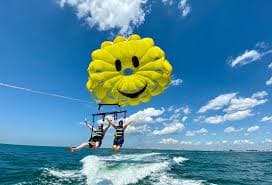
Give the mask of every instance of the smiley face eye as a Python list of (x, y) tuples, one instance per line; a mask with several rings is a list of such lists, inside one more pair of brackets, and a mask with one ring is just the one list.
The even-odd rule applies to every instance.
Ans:
[(139, 61), (137, 56), (133, 56), (132, 59), (133, 66), (136, 68), (139, 66)]
[(115, 66), (117, 71), (121, 71), (122, 68), (121, 63), (121, 62), (118, 58), (115, 62)]

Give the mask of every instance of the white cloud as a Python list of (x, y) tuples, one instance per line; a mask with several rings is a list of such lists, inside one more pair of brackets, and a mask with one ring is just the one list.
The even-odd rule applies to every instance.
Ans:
[(265, 143), (272, 143), (272, 139), (268, 138), (267, 138), (262, 142)]
[(172, 79), (170, 85), (174, 86), (178, 86), (182, 84), (183, 82), (183, 80), (178, 78), (176, 79)]
[(243, 130), (242, 128), (238, 129), (234, 128), (236, 127), (231, 126), (226, 128), (225, 127), (224, 132), (227, 133), (239, 132)]
[(147, 108), (143, 110), (137, 112), (133, 114), (126, 119), (131, 120), (132, 120), (136, 122), (138, 123), (136, 124), (142, 124), (155, 122), (154, 117), (160, 116), (161, 115), (165, 112), (164, 108), (158, 109), (156, 109), (152, 107), (148, 108)]
[(266, 103), (268, 100), (264, 98), (269, 94), (265, 91), (259, 91), (255, 93), (250, 97), (245, 98), (241, 97), (237, 97), (237, 93), (232, 93), (220, 95), (215, 98), (211, 100), (205, 105), (200, 108), (198, 112), (200, 113), (204, 113), (208, 111), (209, 110), (218, 110), (223, 109), (224, 113), (226, 114), (206, 117), (203, 117), (200, 119), (207, 123), (213, 124), (217, 124), (222, 123), (226, 121), (232, 121), (244, 119), (248, 117), (253, 115), (252, 110), (255, 107), (262, 104)]
[(162, 0), (162, 3), (165, 5), (169, 5), (169, 6), (173, 5), (173, 0)]
[(264, 122), (272, 122), (272, 116), (266, 116), (262, 118), (261, 121)]
[(255, 50), (249, 50), (251, 51), (246, 50), (243, 54), (230, 61), (231, 63), (231, 67), (236, 67), (234, 66), (238, 65), (242, 66), (253, 62), (259, 60), (262, 56), (262, 54)]
[(189, 141), (180, 141), (180, 144), (183, 145), (193, 145), (193, 142)]
[(169, 112), (173, 111), (174, 110), (174, 106), (170, 106), (167, 110)]
[(181, 0), (178, 5), (178, 7), (181, 11), (183, 17), (186, 17), (191, 11), (191, 7), (188, 3), (187, 0)]
[(150, 127), (146, 125), (142, 125), (138, 126), (130, 125), (131, 126), (127, 127), (126, 132), (128, 134), (143, 134), (144, 132), (148, 132), (150, 131)]
[[(268, 95), (266, 91), (261, 91), (263, 92), (258, 92), (253, 94), (252, 97), (248, 98), (246, 98), (240, 97), (231, 99), (230, 103), (228, 107), (229, 108), (224, 109), (224, 111), (228, 112), (232, 112), (237, 111), (250, 109), (255, 107), (256, 106), (263, 104), (267, 102), (267, 99), (262, 99), (263, 98)], [(260, 97), (261, 99), (259, 99)]]
[(159, 117), (155, 119), (155, 122), (161, 123), (169, 120), (166, 118)]
[(261, 99), (267, 96), (269, 94), (265, 91), (259, 91), (255, 93), (252, 95), (252, 98), (258, 98), (256, 99), (260, 98)]
[(271, 78), (266, 81), (266, 85), (272, 85), (272, 77), (269, 77)]
[(185, 116), (182, 118), (182, 122), (185, 122), (188, 118), (189, 117)]
[(208, 133), (208, 130), (204, 128), (202, 128), (198, 130), (187, 131), (185, 135), (191, 137), (191, 136), (195, 136), (197, 134), (203, 134), (204, 135)]
[(200, 113), (204, 113), (208, 111), (209, 110), (217, 110), (221, 109), (225, 106), (229, 104), (230, 100), (235, 97), (237, 93), (230, 93), (226, 94), (223, 94), (218, 96), (211, 100), (205, 105), (200, 108), (198, 112)]
[(205, 145), (211, 145), (215, 144), (211, 141), (207, 142), (206, 141)]
[(255, 143), (249, 140), (245, 139), (243, 140), (236, 140), (232, 143), (235, 145), (239, 145), (248, 144), (253, 144)]
[(204, 122), (205, 121), (207, 123), (213, 124), (217, 124), (222, 123), (226, 121), (232, 121), (241, 120), (253, 115), (251, 112), (251, 110), (242, 110), (244, 111), (239, 111), (232, 113), (227, 113), (224, 115), (220, 115), (212, 116), (205, 118)]
[(167, 144), (177, 144), (178, 142), (178, 140), (171, 138), (164, 138), (158, 143)]
[(227, 140), (223, 140), (222, 143), (225, 144), (229, 142)]
[(272, 69), (272, 64), (271, 62), (268, 66), (269, 69)]
[(127, 34), (132, 33), (134, 27), (136, 27), (143, 23), (145, 19), (145, 13), (144, 6), (147, 2), (147, 0), (58, 0), (60, 6), (63, 7), (66, 5), (68, 5), (72, 7), (76, 10), (76, 14), (78, 18), (84, 20), (90, 27), (97, 26), (99, 30), (103, 31), (108, 30), (118, 29), (120, 34)]
[(247, 132), (254, 132), (258, 130), (259, 130), (260, 127), (256, 125), (254, 126), (252, 126), (247, 129)]
[(182, 109), (183, 113), (187, 115), (187, 114), (191, 114), (189, 113), (191, 112), (189, 107), (187, 106), (186, 106), (182, 107)]
[(161, 130), (155, 130), (153, 131), (153, 135), (161, 135), (172, 134), (177, 132), (183, 129), (184, 127), (185, 126), (181, 123), (173, 123), (165, 127)]

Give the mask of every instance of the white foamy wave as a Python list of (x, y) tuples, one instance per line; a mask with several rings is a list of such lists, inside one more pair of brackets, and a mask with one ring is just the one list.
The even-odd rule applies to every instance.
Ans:
[(185, 161), (189, 160), (189, 159), (182, 157), (174, 157), (173, 160), (176, 164), (180, 164)]
[(125, 160), (134, 161), (142, 161), (147, 159), (148, 160), (152, 157), (160, 155), (160, 153), (146, 153), (144, 154), (118, 154), (110, 156), (104, 156), (99, 158), (103, 160), (104, 161), (127, 161)]
[(85, 177), (81, 174), (80, 170), (63, 170), (52, 168), (42, 168), (42, 172), (40, 176), (39, 176), (37, 180), (38, 180), (39, 184), (50, 184), (54, 185), (67, 184), (83, 184), (85, 180)]
[(183, 179), (178, 179), (171, 176), (165, 173), (159, 173), (161, 174), (156, 174), (151, 177), (152, 180), (154, 185), (204, 185), (202, 184), (206, 181), (201, 180), (197, 180)]
[(66, 178), (64, 177), (73, 178), (77, 178), (82, 176), (82, 174), (77, 170), (61, 170), (51, 169), (45, 168), (45, 170), (47, 170), (49, 174), (59, 178)]
[(103, 184), (124, 185), (133, 183), (137, 183), (140, 180), (146, 177), (151, 175), (153, 173), (158, 173), (167, 170), (169, 167), (169, 162), (166, 161), (140, 164), (136, 163), (124, 163), (120, 163), (113, 165), (112, 163), (108, 163), (105, 157), (88, 156), (81, 160), (82, 164), (83, 162), (82, 174), (87, 177), (87, 184), (91, 185), (94, 184)]

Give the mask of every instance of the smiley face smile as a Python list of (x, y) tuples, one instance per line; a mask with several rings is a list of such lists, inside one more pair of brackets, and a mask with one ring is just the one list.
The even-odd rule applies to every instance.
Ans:
[(134, 93), (128, 93), (122, 92), (122, 91), (118, 89), (118, 92), (124, 96), (131, 98), (136, 98), (141, 94), (144, 92), (147, 87), (147, 83), (143, 88), (138, 91)]

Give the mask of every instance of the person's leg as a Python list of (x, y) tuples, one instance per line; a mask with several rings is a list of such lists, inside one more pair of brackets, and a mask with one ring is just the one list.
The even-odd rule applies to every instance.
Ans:
[(89, 147), (89, 142), (84, 142), (86, 143), (83, 143), (76, 147), (68, 147), (69, 151), (71, 152), (75, 152), (87, 147)]
[(96, 149), (100, 147), (100, 142), (98, 141), (94, 142), (91, 143), (93, 149)]
[(121, 146), (119, 145), (113, 145), (112, 148), (113, 153), (114, 152), (118, 152), (120, 150)]

